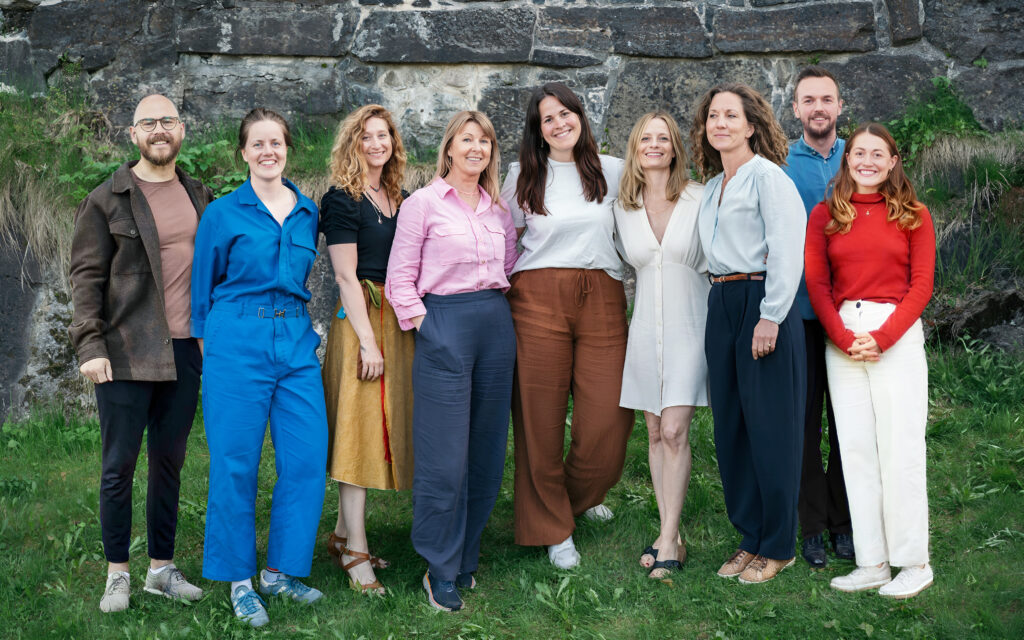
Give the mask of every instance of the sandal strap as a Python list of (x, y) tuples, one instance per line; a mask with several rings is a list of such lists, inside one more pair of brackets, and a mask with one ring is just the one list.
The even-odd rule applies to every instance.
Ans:
[(342, 568), (347, 571), (356, 566), (371, 561), (371, 554), (367, 552), (354, 551), (346, 547), (342, 549), (342, 554), (353, 558), (355, 559), (346, 564), (342, 564)]

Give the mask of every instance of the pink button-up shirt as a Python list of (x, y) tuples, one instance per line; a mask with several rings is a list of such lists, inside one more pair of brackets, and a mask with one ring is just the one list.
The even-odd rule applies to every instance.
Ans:
[(475, 211), (459, 198), (456, 189), (439, 177), (413, 194), (402, 203), (388, 265), (385, 294), (394, 309), (401, 329), (408, 330), (414, 327), (410, 319), (427, 313), (421, 299), (427, 293), (446, 295), (490, 289), (508, 290), (508, 277), (518, 257), (516, 246), (517, 237), (507, 204), (499, 198), (494, 204), (484, 189), (478, 186), (480, 200)]

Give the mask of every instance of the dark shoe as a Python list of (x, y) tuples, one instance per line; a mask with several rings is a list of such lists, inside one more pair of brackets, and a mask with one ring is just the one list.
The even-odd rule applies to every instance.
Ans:
[(855, 560), (855, 554), (852, 533), (839, 533), (831, 536), (835, 554), (838, 559), (851, 560)]
[(821, 534), (804, 538), (802, 546), (802, 556), (812, 568), (819, 569), (826, 567), (827, 563), (827, 557), (823, 538)]
[(655, 560), (648, 574), (649, 579), (662, 580), (668, 579), (673, 571), (680, 570), (687, 557), (687, 552), (685, 543), (678, 548), (678, 559)]
[(465, 573), (460, 573), (456, 576), (455, 583), (456, 588), (459, 589), (471, 590), (475, 588), (477, 584), (474, 576), (472, 572), (467, 572)]
[(445, 611), (452, 612), (457, 611), (462, 608), (463, 602), (457, 589), (453, 581), (445, 581), (437, 580), (428, 572), (424, 575), (423, 582), (423, 586), (427, 594), (429, 603), (435, 608)]

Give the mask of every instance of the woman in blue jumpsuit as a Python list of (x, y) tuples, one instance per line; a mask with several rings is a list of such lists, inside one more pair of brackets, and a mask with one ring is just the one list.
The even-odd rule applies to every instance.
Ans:
[(265, 595), (285, 595), (302, 602), (314, 602), (321, 594), (298, 581), (295, 576), (308, 576), (324, 497), (323, 469), (326, 463), (326, 410), (316, 349), (321, 339), (312, 327), (306, 308), (311, 295), (305, 284), (316, 256), (317, 206), (282, 175), (291, 141), (286, 121), (273, 111), (254, 109), (243, 119), (239, 134), (239, 149), (250, 170), (250, 177), (240, 188), (210, 204), (197, 232), (192, 275), (192, 332), (204, 350), (202, 407), (210, 456), (209, 489), (205, 538), (203, 576), (210, 580), (232, 581), (231, 598), (236, 615), (256, 627), (268, 622), (264, 602), (249, 583), (257, 568), (255, 518), (258, 468), (268, 419), (274, 447), (277, 478), (273, 493), (266, 570), (261, 572), (259, 591)]

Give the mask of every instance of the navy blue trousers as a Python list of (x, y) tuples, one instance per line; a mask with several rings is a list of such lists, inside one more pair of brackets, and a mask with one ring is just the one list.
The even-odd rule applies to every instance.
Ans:
[(729, 519), (742, 537), (740, 549), (774, 559), (794, 558), (806, 389), (806, 362), (802, 321), (795, 305), (780, 325), (774, 353), (754, 361), (751, 350), (753, 330), (760, 318), (759, 304), (764, 297), (764, 281), (738, 281), (714, 284), (710, 293), (705, 339), (716, 450)]
[(510, 415), (511, 390), (516, 349), (515, 337), (508, 302), (499, 290), (488, 290), (444, 296), (425, 294), (426, 315), (416, 336), (416, 349), (412, 370), (414, 394), (413, 419), (414, 459), (412, 543), (417, 552), (427, 561), (431, 575), (440, 580), (454, 580), (457, 574), (476, 571), (482, 532), (493, 508), (502, 481)]

